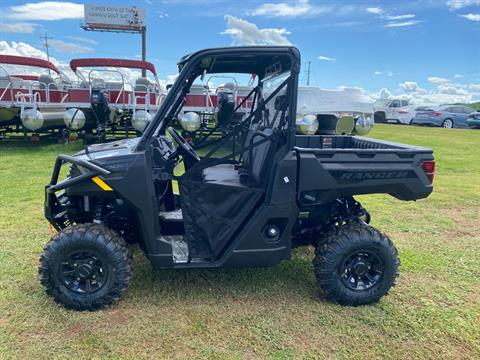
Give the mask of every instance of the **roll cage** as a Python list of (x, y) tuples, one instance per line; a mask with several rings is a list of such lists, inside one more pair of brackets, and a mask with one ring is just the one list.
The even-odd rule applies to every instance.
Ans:
[[(192, 85), (196, 78), (210, 74), (231, 73), (254, 74), (258, 77), (259, 86), (255, 87), (249, 96), (254, 95), (257, 102), (252, 107), (252, 111), (261, 111), (262, 106), (262, 98), (257, 95), (262, 91), (260, 83), (267, 78), (288, 71), (290, 75), (286, 81), (289, 85), (287, 95), (290, 109), (296, 109), (298, 76), (300, 68), (300, 53), (295, 47), (269, 46), (258, 46), (254, 47), (234, 47), (210, 49), (203, 50), (183, 57), (178, 64), (179, 75), (161, 106), (155, 117), (145, 131), (135, 150), (144, 150), (153, 137), (164, 133), (178, 114)], [(290, 110), (285, 120), (288, 126), (289, 132), (287, 139), (289, 146), (293, 146), (295, 131), (295, 112)]]

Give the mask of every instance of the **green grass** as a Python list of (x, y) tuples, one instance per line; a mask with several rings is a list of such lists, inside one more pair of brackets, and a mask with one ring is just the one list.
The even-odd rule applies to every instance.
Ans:
[(359, 198), (371, 212), (374, 225), (391, 236), (400, 251), (402, 273), (397, 286), (377, 305), (361, 307), (342, 307), (318, 298), (311, 268), (312, 250), (298, 249), (290, 261), (269, 269), (178, 271), (154, 271), (139, 251), (135, 253), (134, 276), (127, 292), (120, 302), (105, 310), (92, 313), (68, 311), (54, 303), (44, 292), (38, 281), (36, 266), (42, 248), (51, 235), (43, 215), (43, 187), (48, 181), (56, 155), (62, 152), (71, 153), (79, 149), (81, 145), (29, 144), (7, 141), (0, 142), (0, 358), (226, 358), (264, 358), (279, 359), (302, 358), (476, 358), (480, 352), (480, 131), (422, 128), (379, 124), (371, 135), (379, 138), (432, 147), (437, 160), (437, 174), (434, 193), (429, 199), (416, 202), (402, 202), (385, 195), (363, 196)]

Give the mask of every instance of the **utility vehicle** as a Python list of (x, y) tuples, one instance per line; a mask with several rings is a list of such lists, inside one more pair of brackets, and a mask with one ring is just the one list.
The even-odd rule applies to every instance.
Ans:
[[(165, 269), (272, 266), (291, 258), (293, 247), (312, 245), (315, 249), (313, 268), (319, 286), (327, 298), (344, 305), (358, 305), (376, 302), (393, 286), (399, 270), (397, 251), (387, 236), (369, 225), (370, 215), (353, 196), (359, 194), (385, 193), (402, 200), (414, 200), (427, 197), (432, 191), (435, 161), (431, 149), (348, 135), (296, 135), (295, 121), (300, 59), (300, 52), (294, 47), (266, 47), (234, 47), (203, 50), (183, 57), (178, 64), (180, 73), (154, 118), (141, 137), (90, 146), (73, 156), (61, 155), (57, 158), (51, 179), (45, 190), (45, 216), (58, 232), (48, 243), (40, 259), (39, 271), (41, 283), (55, 300), (69, 308), (93, 310), (113, 303), (125, 292), (132, 273), (132, 262), (128, 243), (138, 243), (154, 268)], [(208, 134), (193, 147), (170, 124), (175, 121), (196, 78), (219, 73), (256, 74), (257, 83), (245, 99), (251, 99), (251, 110), (222, 138), (209, 139)], [(70, 164), (69, 174), (64, 180), (58, 181), (63, 164)], [(173, 171), (183, 161), (184, 172)], [(232, 116), (242, 103), (231, 111)]]

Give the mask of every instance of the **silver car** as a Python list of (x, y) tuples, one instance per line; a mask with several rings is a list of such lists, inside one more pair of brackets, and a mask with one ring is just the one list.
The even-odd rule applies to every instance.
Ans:
[(460, 105), (441, 105), (443, 106), (433, 107), (418, 110), (411, 122), (412, 125), (437, 126), (447, 128), (468, 128), (467, 120), (470, 113), (475, 112), (475, 110), (469, 107)]

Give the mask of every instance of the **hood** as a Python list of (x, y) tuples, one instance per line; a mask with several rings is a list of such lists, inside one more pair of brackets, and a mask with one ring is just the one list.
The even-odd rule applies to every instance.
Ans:
[(73, 156), (77, 157), (85, 157), (86, 160), (92, 160), (117, 157), (130, 154), (133, 152), (140, 139), (138, 136), (137, 138), (127, 139), (120, 140), (101, 144), (96, 144), (88, 146), (83, 150), (78, 152)]

